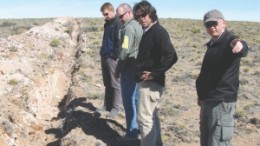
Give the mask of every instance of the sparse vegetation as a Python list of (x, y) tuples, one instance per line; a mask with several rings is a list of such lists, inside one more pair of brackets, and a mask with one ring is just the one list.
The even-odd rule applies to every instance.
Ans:
[[(197, 105), (197, 99), (195, 86), (195, 82), (202, 64), (203, 56), (206, 50), (205, 44), (209, 41), (210, 37), (206, 32), (201, 20), (172, 19), (159, 19), (160, 23), (165, 27), (168, 32), (176, 49), (179, 59), (176, 65), (172, 69), (167, 72), (166, 83), (163, 98), (165, 101), (161, 110), (162, 128), (162, 137), (166, 144), (173, 146), (177, 146), (180, 139), (184, 142), (198, 141), (198, 130), (193, 130), (196, 125), (199, 115)], [(239, 104), (242, 107), (236, 111), (235, 115), (237, 124), (238, 123), (243, 127), (249, 124), (248, 121), (243, 121), (249, 114), (242, 108), (249, 98), (251, 100), (253, 99), (259, 101), (259, 92), (257, 92), (251, 87), (256, 85), (260, 86), (257, 77), (259, 78), (260, 72), (257, 68), (260, 64), (259, 56), (260, 44), (259, 46), (260, 38), (260, 23), (250, 22), (245, 22), (229, 21), (228, 24), (229, 30), (233, 31), (243, 39), (246, 40), (250, 48), (249, 55), (241, 60), (241, 69), (240, 88), (238, 98), (243, 101), (243, 105)], [(99, 56), (98, 52), (101, 44), (103, 30), (97, 28), (102, 28), (103, 23), (103, 19), (84, 19), (82, 23), (83, 23), (82, 31), (87, 34), (88, 42), (87, 48), (89, 48), (90, 52), (88, 52), (90, 57), (96, 60)], [(184, 124), (171, 125), (170, 121), (175, 121), (180, 120)], [(257, 105), (252, 107), (256, 109)], [(239, 132), (243, 134), (243, 130)], [(254, 78), (255, 81), (250, 80)]]
[(73, 31), (73, 24), (69, 22), (67, 23), (63, 26), (68, 28), (64, 31), (67, 33), (71, 36)]
[(249, 68), (245, 68), (242, 70), (246, 73), (250, 72), (249, 71)]
[(60, 40), (56, 39), (53, 39), (52, 41), (51, 39), (50, 46), (54, 47), (58, 47), (60, 44)]
[(246, 114), (244, 110), (240, 109), (237, 109), (234, 116), (237, 120), (238, 119), (245, 117)]
[(260, 71), (255, 71), (253, 75), (258, 75), (259, 76), (260, 75)]
[[(160, 23), (166, 28), (176, 49), (179, 59), (177, 63), (167, 72), (166, 80), (166, 84), (162, 98), (162, 107), (160, 113), (162, 132), (162, 137), (165, 145), (176, 146), (186, 143), (193, 146), (192, 143), (198, 144), (199, 138), (199, 107), (197, 104), (197, 99), (195, 85), (195, 81), (201, 67), (203, 56), (206, 50), (205, 44), (210, 39), (200, 20), (172, 19), (159, 19)], [(76, 94), (86, 96), (88, 103), (80, 103), (76, 110), (71, 111), (76, 115), (71, 115), (72, 121), (76, 121), (76, 124), (65, 123), (71, 126), (77, 125), (79, 127), (70, 130), (77, 134), (77, 130), (84, 131), (83, 136), (99, 137), (101, 141), (104, 139), (103, 135), (91, 128), (95, 127), (97, 120), (103, 120), (104, 124), (100, 122), (98, 126), (103, 129), (107, 122), (111, 122), (117, 123), (109, 128), (110, 132), (123, 134), (124, 130), (117, 128), (124, 125), (124, 114), (120, 115), (116, 120), (94, 117), (94, 120), (90, 119), (93, 115), (90, 110), (85, 109), (89, 106), (101, 106), (105, 96), (102, 86), (102, 78), (100, 66), (100, 57), (99, 52), (102, 41), (103, 27), (104, 20), (100, 18), (81, 18), (81, 32), (86, 34), (86, 40), (79, 51), (78, 62), (80, 66), (75, 76), (72, 80), (76, 85), (75, 90), (80, 92), (83, 87), (84, 92)], [(258, 114), (259, 108), (260, 92), (258, 91), (259, 83), (260, 71), (258, 67), (260, 64), (259, 54), (260, 48), (260, 23), (250, 22), (237, 22), (228, 22), (231, 31), (238, 35), (248, 43), (250, 50), (247, 58), (243, 58), (241, 62), (240, 87), (238, 98), (238, 105), (239, 107), (235, 114), (237, 128), (234, 137), (233, 145), (242, 146), (241, 141), (250, 142), (254, 145), (258, 145), (255, 139), (259, 139), (259, 129), (257, 129), (259, 118)], [(0, 20), (0, 38), (24, 32), (32, 27), (40, 25), (52, 19), (29, 19), (15, 20)], [(55, 51), (60, 51), (59, 48), (51, 48), (50, 53), (42, 52), (38, 54), (39, 63), (36, 68), (41, 68), (44, 74), (49, 72), (46, 68), (49, 65), (45, 62), (55, 60)], [(11, 59), (15, 56), (13, 52), (20, 52), (16, 46), (10, 46), (4, 50), (0, 57), (4, 60)], [(54, 47), (66, 46), (65, 40), (59, 39), (52, 39), (47, 45)], [(63, 26), (68, 28), (62, 30), (66, 33), (71, 34), (73, 30), (72, 24), (68, 23)], [(20, 83), (15, 78), (5, 82), (9, 85), (15, 86)], [(20, 89), (23, 94), (29, 93), (31, 89), (27, 86)], [(37, 49), (37, 46), (31, 46), (27, 44), (26, 48)], [(69, 131), (65, 136), (69, 138), (74, 138)], [(6, 71), (1, 68), (0, 75), (5, 75)], [(45, 142), (51, 143), (49, 137)], [(63, 138), (58, 140), (64, 141)]]
[(45, 18), (37, 19), (31, 18), (33, 19), (0, 19), (0, 38), (4, 38), (11, 35), (22, 33), (28, 30), (33, 27), (41, 25), (54, 19), (52, 18)]
[(192, 30), (192, 33), (200, 33), (202, 31), (198, 28), (192, 28), (191, 32)]
[(9, 48), (9, 51), (12, 52), (17, 52), (19, 50), (14, 46), (13, 46)]
[(18, 81), (16, 79), (12, 79), (8, 81), (8, 84), (14, 86), (18, 84)]
[(2, 27), (8, 27), (15, 26), (17, 24), (6, 20), (0, 25)]

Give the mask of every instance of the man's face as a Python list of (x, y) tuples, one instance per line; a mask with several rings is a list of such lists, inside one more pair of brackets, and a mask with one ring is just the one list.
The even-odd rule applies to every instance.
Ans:
[(128, 17), (129, 13), (130, 12), (124, 11), (122, 7), (119, 7), (117, 11), (117, 15), (121, 22), (124, 23), (129, 19), (129, 15)]
[(150, 18), (148, 14), (146, 14), (139, 9), (139, 11), (138, 9), (135, 13), (136, 20), (137, 19), (141, 25), (145, 28), (149, 27), (153, 22), (151, 18)]
[(219, 21), (210, 21), (205, 23), (205, 26), (208, 33), (212, 38), (217, 38), (221, 35), (224, 30), (226, 26), (226, 24), (224, 20), (222, 19), (217, 20)]
[(105, 20), (112, 20), (110, 19), (114, 18), (115, 13), (114, 12), (107, 9), (106, 9), (102, 12), (102, 16), (103, 15)]

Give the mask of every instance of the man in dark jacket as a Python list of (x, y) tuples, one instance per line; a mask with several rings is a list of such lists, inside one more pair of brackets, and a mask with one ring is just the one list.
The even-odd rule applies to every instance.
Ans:
[(137, 71), (138, 91), (139, 95), (138, 106), (138, 124), (141, 134), (141, 146), (162, 146), (160, 123), (158, 115), (158, 105), (161, 96), (163, 92), (163, 88), (165, 84), (165, 73), (173, 64), (177, 62), (177, 55), (173, 46), (170, 39), (168, 32), (159, 24), (157, 14), (155, 9), (150, 3), (146, 1), (138, 2), (134, 7), (134, 11), (135, 17), (143, 27), (144, 31), (141, 41), (139, 45), (139, 52), (137, 58)]
[(109, 111), (108, 117), (113, 118), (117, 115), (119, 111), (122, 106), (121, 89), (119, 79), (114, 76), (117, 63), (117, 60), (121, 44), (120, 29), (122, 28), (122, 24), (116, 15), (113, 7), (112, 4), (107, 2), (102, 5), (100, 10), (105, 18), (104, 31), (102, 44), (100, 52), (101, 58), (101, 63), (103, 79), (104, 84), (105, 88), (105, 94), (104, 105), (106, 110)]
[(240, 59), (247, 55), (248, 49), (247, 44), (238, 37), (234, 35), (226, 29), (226, 22), (223, 17), (222, 13), (217, 10), (211, 10), (204, 15), (204, 24), (208, 33), (212, 38), (206, 45), (207, 46), (207, 50), (202, 64), (201, 71), (196, 81), (196, 85), (198, 97), (198, 103), (201, 107), (200, 120), (200, 130), (201, 134), (200, 136), (201, 146), (226, 146), (230, 145), (230, 141), (232, 137), (233, 133), (234, 125), (234, 120), (233, 116), (235, 111), (238, 91), (239, 85), (239, 73)]

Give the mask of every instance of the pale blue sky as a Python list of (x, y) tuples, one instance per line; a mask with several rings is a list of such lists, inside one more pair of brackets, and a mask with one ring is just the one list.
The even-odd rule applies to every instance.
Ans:
[[(260, 0), (249, 0), (247, 1), (243, 0), (148, 0), (156, 8), (159, 18), (179, 18), (202, 19), (204, 13), (211, 9), (219, 9), (224, 15), (226, 20), (251, 21), (255, 21), (260, 22)], [(0, 19), (5, 18), (45, 18), (65, 16), (80, 17), (102, 17), (100, 11), (100, 6), (105, 2), (107, 2), (107, 0), (1, 0), (0, 7)], [(127, 2), (132, 6), (141, 0), (109, 0), (116, 8), (120, 3)]]

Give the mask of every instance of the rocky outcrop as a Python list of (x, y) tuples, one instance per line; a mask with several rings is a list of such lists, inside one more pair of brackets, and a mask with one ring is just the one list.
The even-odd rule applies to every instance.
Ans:
[(45, 128), (50, 126), (49, 122), (51, 117), (55, 117), (59, 114), (58, 104), (70, 90), (72, 83), (72, 74), (75, 70), (76, 58), (78, 50), (78, 44), (80, 33), (80, 29), (79, 22), (73, 18), (66, 17), (62, 18), (59, 18), (42, 26), (35, 27), (22, 34), (11, 36), (5, 39), (0, 39), (0, 112), (1, 110), (0, 117), (0, 145), (7, 146), (28, 146), (37, 144), (38, 145), (45, 145), (46, 137), (41, 135), (44, 131)]
[[(87, 47), (89, 40), (89, 34), (81, 28), (81, 20), (67, 17), (58, 18), (41, 26), (33, 27), (27, 32), (0, 40), (0, 116), (0, 146), (32, 146), (36, 145), (41, 146), (84, 146), (87, 144), (89, 146), (103, 146), (107, 143), (112, 143), (123, 133), (124, 129), (121, 124), (109, 119), (102, 118), (102, 115), (95, 115), (96, 104), (102, 106), (103, 102), (103, 94), (102, 77), (100, 69), (100, 58), (97, 53), (99, 49), (93, 50)], [(124, 120), (123, 116), (120, 121)]]

